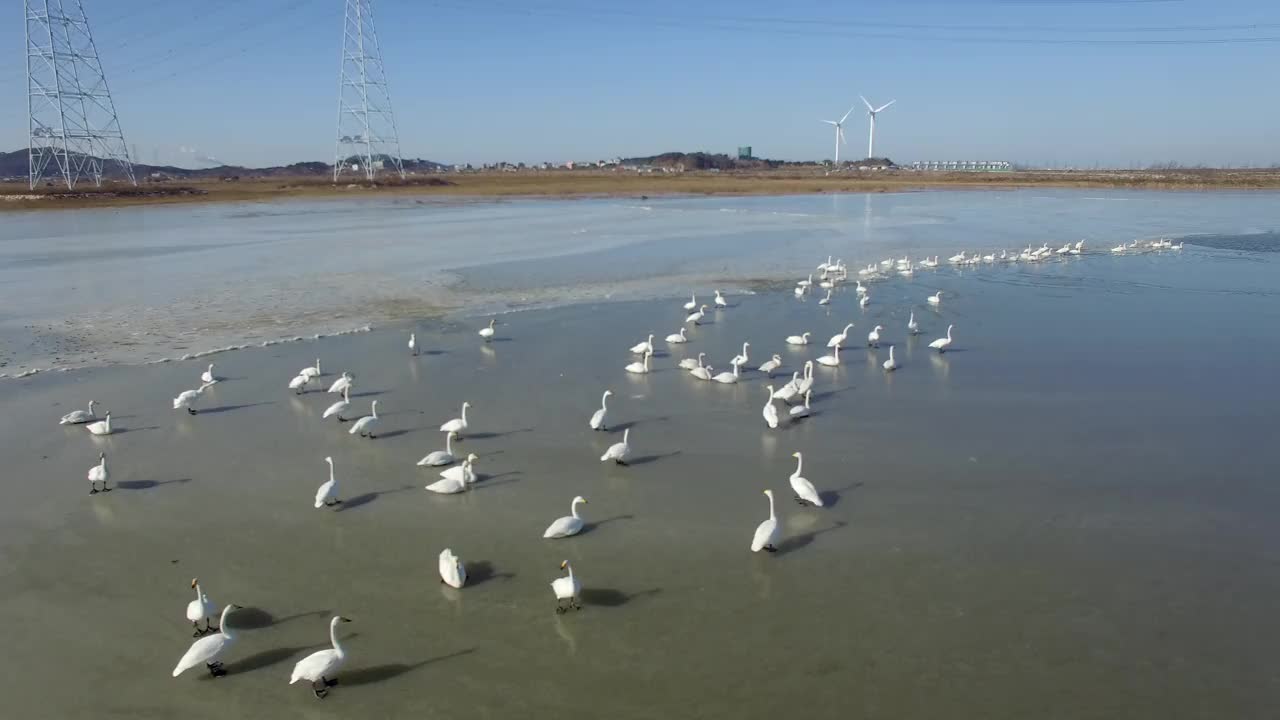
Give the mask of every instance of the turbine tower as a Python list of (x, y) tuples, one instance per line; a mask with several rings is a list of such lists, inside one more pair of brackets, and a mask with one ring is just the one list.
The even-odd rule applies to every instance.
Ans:
[(338, 180), (343, 171), (362, 172), (371, 183), (379, 170), (390, 169), (404, 177), (399, 141), (382, 56), (375, 29), (371, 0), (345, 0), (343, 43), (339, 80), (338, 124), (334, 166), (334, 182)]
[(81, 0), (24, 0), (29, 122), (29, 187), (34, 190), (47, 174), (52, 177), (51, 161), (69, 190), (82, 180), (91, 179), (96, 186), (101, 186), (104, 161), (115, 161), (129, 182), (136, 185), (136, 179), (114, 105)]
[(840, 158), (840, 150), (841, 144), (847, 144), (843, 131), (843, 122), (849, 117), (856, 105), (849, 109), (839, 121), (827, 120), (821, 121), (834, 126), (835, 130), (835, 164), (839, 166)]
[(889, 102), (877, 108), (873, 107), (865, 97), (861, 96), (860, 97), (868, 109), (868, 113), (870, 120), (870, 126), (868, 152), (868, 158), (874, 158), (874, 136), (876, 115), (896, 102), (896, 99)]

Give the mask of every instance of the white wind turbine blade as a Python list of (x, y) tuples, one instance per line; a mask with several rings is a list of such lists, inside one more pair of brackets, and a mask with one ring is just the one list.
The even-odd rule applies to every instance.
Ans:
[(896, 99), (894, 99), (882, 106), (873, 111), (877, 113), (884, 110), (896, 102)]
[(844, 135), (842, 126), (837, 126), (837, 133), (839, 137), (840, 143), (848, 145)]
[(839, 126), (840, 123), (836, 121), (828, 120), (821, 120), (821, 123), (822, 122), (833, 125), (834, 126)]
[(864, 103), (870, 112), (874, 113), (875, 109), (874, 108), (865, 97), (860, 95), (860, 98)]
[(856, 107), (856, 105), (850, 107), (848, 113), (847, 111), (841, 119), (839, 123), (843, 123), (846, 120)]

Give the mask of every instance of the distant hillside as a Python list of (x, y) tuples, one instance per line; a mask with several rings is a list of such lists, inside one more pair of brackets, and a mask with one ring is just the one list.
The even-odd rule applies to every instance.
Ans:
[[(156, 166), (144, 164), (134, 164), (135, 177), (141, 181), (155, 174), (168, 178), (185, 179), (215, 179), (235, 177), (247, 178), (324, 176), (332, 173), (333, 164), (321, 162), (303, 162), (289, 165), (258, 168), (225, 165), (207, 168), (182, 168), (171, 166)], [(28, 174), (28, 149), (22, 149), (0, 154), (0, 178), (26, 178)], [(435, 172), (445, 168), (443, 164), (421, 159), (404, 159), (403, 164), (405, 171), (424, 172)], [(115, 163), (104, 163), (104, 176), (113, 179), (120, 178), (120, 172)]]
[[(796, 166), (808, 166), (819, 164), (812, 161), (785, 161), (757, 158), (741, 159), (722, 153), (709, 153), (700, 151), (691, 153), (669, 152), (647, 157), (626, 158), (621, 161), (623, 165), (646, 165), (656, 167), (682, 167), (686, 170), (754, 170)], [(871, 167), (895, 167), (889, 158), (872, 158), (864, 160), (842, 162), (841, 166), (852, 167), (866, 166)]]

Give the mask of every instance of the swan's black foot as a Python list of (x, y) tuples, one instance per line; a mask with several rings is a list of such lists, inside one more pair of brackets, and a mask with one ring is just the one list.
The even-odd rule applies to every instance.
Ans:
[(216, 678), (225, 676), (227, 673), (221, 662), (217, 662), (206, 664), (212, 676)]
[(89, 494), (96, 494), (99, 492), (96, 488), (91, 488), (91, 491), (90, 489)]
[(582, 608), (581, 604), (575, 599), (571, 602), (571, 607), (576, 611), (580, 611)]
[(556, 614), (564, 614), (567, 610), (566, 606), (561, 605), (557, 605), (555, 609)]
[(339, 680), (335, 678), (336, 679), (327, 679), (322, 677), (322, 682), (325, 687), (333, 687), (339, 685)]
[(371, 433), (366, 436), (369, 439), (376, 439), (376, 436), (373, 434)]
[(624, 467), (628, 465), (628, 463), (622, 460), (615, 460), (615, 463), (620, 466), (624, 466)]
[(339, 415), (337, 418), (338, 422), (343, 423), (348, 422), (348, 419), (344, 418)]
[(191, 415), (196, 415), (197, 413), (196, 409), (191, 408), (187, 408), (187, 412)]
[(324, 699), (328, 693), (327, 687), (320, 683), (313, 683), (313, 693), (317, 699)]
[(99, 491), (103, 493), (107, 492), (111, 492), (112, 488), (107, 487), (105, 483), (104, 482), (104, 487)]
[(776, 553), (777, 552), (777, 548), (775, 546), (771, 545), (766, 545), (763, 549), (768, 552), (772, 553)]

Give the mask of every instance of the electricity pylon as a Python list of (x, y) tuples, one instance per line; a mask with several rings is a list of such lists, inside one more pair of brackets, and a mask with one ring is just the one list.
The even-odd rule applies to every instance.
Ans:
[(380, 170), (393, 171), (404, 177), (399, 141), (381, 52), (375, 28), (371, 0), (345, 0), (342, 59), (339, 76), (339, 99), (337, 137), (334, 166), (334, 182), (345, 171), (362, 173), (371, 182)]

